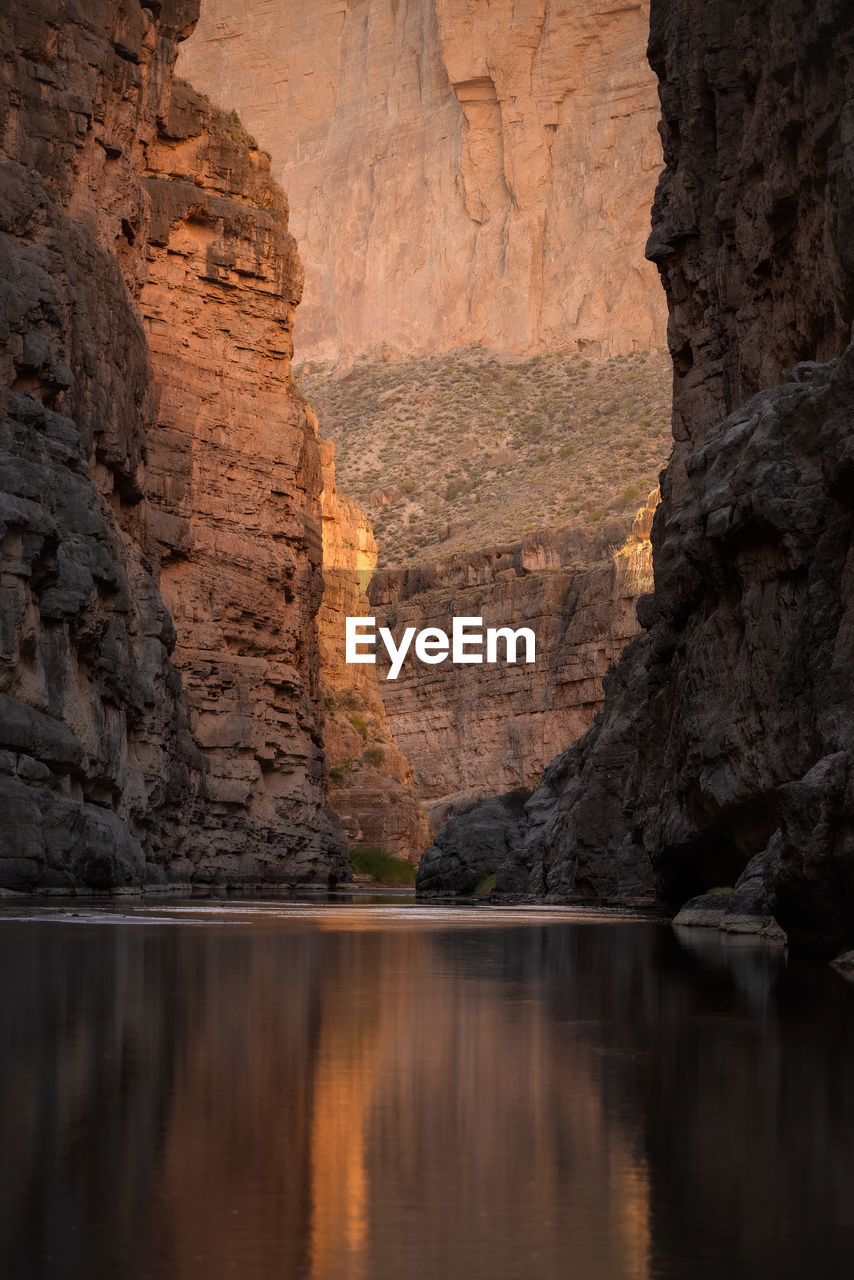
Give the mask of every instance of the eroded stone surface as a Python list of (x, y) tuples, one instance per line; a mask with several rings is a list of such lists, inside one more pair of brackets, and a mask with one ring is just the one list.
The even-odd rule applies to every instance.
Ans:
[[(70, 10), (47, 0), (28, 0), (0, 17), (3, 56), (0, 288), (2, 295), (0, 438), (0, 765), (4, 820), (0, 834), (0, 882), (9, 886), (116, 887), (164, 877), (314, 879), (343, 870), (342, 847), (322, 809), (322, 759), (313, 616), (320, 594), (319, 446), (287, 378), (292, 307), (298, 295), (298, 268), (285, 225), (286, 203), (236, 125), (226, 138), (207, 105), (184, 98), (170, 109), (169, 92), (176, 45), (192, 29), (198, 7), (189, 0), (170, 0), (152, 10), (101, 2)], [(153, 342), (154, 371), (136, 298), (142, 289)], [(275, 395), (264, 397), (264, 371), (276, 363)], [(227, 496), (236, 477), (247, 487), (237, 504)], [(150, 172), (168, 155), (181, 162)]]
[(421, 860), (416, 885), (418, 896), (468, 896), (480, 889), (494, 886), (494, 877), (501, 866), (518, 853), (525, 831), (524, 804), (531, 794), (526, 790), (521, 789), (498, 797), (492, 797), (465, 807), (438, 831), (434, 841)]
[(458, 0), (304, 2), (300, 0), (251, 0), (238, 8), (224, 0), (206, 0), (198, 28), (182, 51), (180, 71), (224, 108), (235, 106), (273, 158), (275, 173), (291, 195), (294, 230), (306, 268), (306, 299), (298, 318), (297, 345), (301, 357), (335, 357), (382, 346), (421, 354), (477, 342), (508, 351), (574, 349), (610, 354), (652, 347), (663, 339), (665, 310), (655, 275), (643, 259), (653, 189), (661, 163), (654, 78), (645, 60), (649, 5), (576, 0), (556, 5), (540, 0), (499, 0), (477, 5)]
[(139, 280), (149, 213), (140, 175), (180, 36), (196, 18), (193, 3), (166, 3), (158, 15), (102, 2), (68, 14), (62, 6), (34, 0), (5, 11), (0, 21), (4, 89), (0, 114), (4, 144), (0, 209), (0, 290), (3, 296), (0, 539), (2, 605), (0, 612), (4, 821), (0, 830), (0, 878), (9, 887), (132, 884), (163, 873), (157, 866), (166, 828), (188, 796), (202, 768), (187, 733), (178, 675), (169, 660), (175, 633), (157, 588), (157, 568), (145, 518), (144, 463), (152, 403), (145, 337), (126, 285)]
[(350, 847), (375, 846), (416, 863), (429, 842), (427, 820), (412, 789), (413, 767), (393, 739), (378, 687), (376, 665), (345, 662), (345, 621), (348, 616), (367, 616), (371, 608), (365, 591), (378, 555), (370, 523), (357, 505), (338, 491), (335, 481), (334, 444), (322, 441), (323, 481), (323, 597), (318, 619), (324, 712), (323, 741), (329, 772), (329, 802), (341, 821)]
[(377, 644), (380, 690), (394, 738), (414, 764), (416, 792), (428, 804), (434, 829), (453, 813), (474, 800), (509, 789), (534, 786), (548, 762), (564, 744), (584, 734), (602, 703), (602, 678), (628, 642), (640, 633), (634, 604), (652, 585), (649, 527), (657, 490), (635, 520), (635, 530), (616, 554), (607, 554), (593, 567), (585, 567), (594, 550), (567, 534), (532, 535), (523, 542), (456, 557), (448, 564), (379, 572), (368, 589), (378, 625), (388, 626), (399, 642), (406, 626), (440, 628), (450, 637), (454, 616), (482, 618), (482, 628), (527, 627), (535, 633), (536, 663), (526, 664), (520, 642), (517, 664), (506, 664), (504, 641), (499, 641), (499, 663), (422, 665), (411, 652), (395, 681), (385, 679), (389, 664), (385, 648)]
[(849, 6), (789, 4), (770, 11), (749, 1), (653, 3), (651, 53), (662, 82), (666, 171), (657, 199), (651, 248), (667, 287), (675, 368), (675, 448), (652, 533), (656, 594), (639, 601), (639, 618), (648, 632), (625, 655), (607, 681), (602, 722), (550, 765), (527, 807), (528, 831), (520, 854), (499, 871), (499, 888), (598, 900), (679, 902), (711, 886), (738, 884), (758, 856), (769, 909), (791, 939), (854, 937), (854, 808), (852, 802), (854, 643), (852, 575), (854, 350), (851, 346), (852, 263), (847, 227), (851, 198), (849, 103), (854, 85), (854, 24)]
[(171, 875), (222, 879), (317, 879), (340, 844), (335, 825), (323, 816), (324, 767), (320, 726), (316, 616), (321, 594), (320, 453), (316, 423), (294, 389), (290, 371), (292, 319), (301, 295), (302, 273), (293, 239), (287, 231), (287, 201), (270, 177), (269, 164), (233, 118), (214, 110), (195, 92), (177, 83), (155, 142), (148, 148), (146, 186), (151, 208), (147, 277), (140, 294), (157, 397), (155, 422), (149, 434), (148, 491), (152, 531), (161, 547), (161, 590), (178, 632), (174, 660), (183, 677), (193, 737), (207, 764), (198, 827), (187, 826)]

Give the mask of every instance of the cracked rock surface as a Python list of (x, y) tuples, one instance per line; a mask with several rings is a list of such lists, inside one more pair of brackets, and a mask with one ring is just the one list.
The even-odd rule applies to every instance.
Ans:
[[(51, 0), (24, 0), (0, 16), (2, 157), (0, 167), (0, 789), (0, 886), (111, 888), (167, 879), (324, 881), (343, 872), (343, 845), (325, 805), (314, 617), (320, 597), (320, 446), (289, 380), (290, 327), (302, 277), (286, 227), (287, 204), (242, 130), (187, 92), (171, 100), (173, 60), (199, 14), (193, 0), (167, 0), (149, 10), (129, 0), (66, 7)], [(253, 378), (246, 354), (279, 369), (275, 388)]]

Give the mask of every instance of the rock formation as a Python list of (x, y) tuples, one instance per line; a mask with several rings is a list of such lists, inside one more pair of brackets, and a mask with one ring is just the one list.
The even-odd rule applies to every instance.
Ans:
[(377, 550), (370, 523), (354, 502), (338, 492), (335, 481), (334, 444), (325, 441), (321, 443), (324, 486), (322, 494), (323, 532), (323, 597), (318, 619), (324, 716), (323, 739), (330, 780), (329, 802), (341, 821), (351, 847), (374, 846), (416, 862), (429, 842), (428, 823), (412, 790), (413, 769), (392, 736), (377, 681), (376, 666), (345, 663), (345, 617), (368, 615), (370, 607), (365, 589), (376, 563)]
[(550, 765), (527, 809), (527, 831), (521, 849), (498, 870), (498, 888), (592, 899), (680, 901), (714, 887), (763, 882), (765, 905), (753, 898), (752, 911), (773, 914), (791, 938), (834, 940), (854, 937), (854, 615), (852, 611), (854, 497), (851, 417), (854, 394), (852, 213), (851, 108), (854, 79), (854, 15), (842, 0), (816, 7), (794, 0), (770, 10), (750, 0), (653, 0), (650, 53), (660, 80), (666, 169), (657, 194), (650, 247), (667, 291), (674, 369), (674, 449), (652, 535), (656, 592), (637, 606), (645, 631), (608, 678), (602, 723)]
[(163, 879), (324, 881), (343, 872), (343, 847), (324, 805), (315, 615), (320, 596), (320, 456), (315, 432), (289, 379), (290, 329), (301, 282), (284, 199), (238, 125), (183, 89), (169, 105), (175, 50), (198, 16), (194, 0), (169, 0), (150, 9), (102, 0), (78, 12), (45, 0), (26, 0), (0, 18), (3, 59), (0, 280), (3, 303), (0, 451), (0, 803), (0, 885), (113, 887)]
[(178, 630), (174, 660), (183, 677), (195, 744), (205, 752), (207, 767), (200, 832), (188, 830), (170, 874), (274, 878), (282, 849), (315, 857), (318, 850), (305, 836), (315, 826), (324, 788), (315, 619), (321, 597), (320, 456), (316, 422), (294, 390), (290, 369), (292, 319), (301, 294), (302, 272), (287, 225), (287, 201), (270, 177), (269, 164), (234, 119), (213, 109), (197, 93), (177, 83), (156, 140), (148, 149), (146, 187), (151, 206), (147, 277), (140, 295), (157, 394), (156, 419), (149, 436), (150, 529), (161, 545), (161, 592)]
[(536, 636), (536, 663), (457, 665), (447, 661), (429, 668), (409, 658), (395, 681), (387, 681), (388, 657), (381, 645), (377, 654), (380, 688), (391, 730), (415, 768), (415, 790), (429, 808), (433, 829), (463, 805), (510, 788), (533, 787), (558, 749), (587, 731), (602, 703), (602, 679), (626, 644), (641, 631), (634, 611), (637, 598), (652, 587), (649, 532), (657, 491), (638, 514), (634, 529), (619, 550), (599, 557), (570, 534), (534, 534), (521, 542), (456, 557), (447, 565), (377, 572), (368, 588), (374, 615), (399, 638), (406, 626), (440, 628), (450, 635), (453, 616), (483, 617), (483, 627), (528, 626)]
[(292, 197), (294, 231), (306, 269), (306, 300), (300, 312), (297, 339), (301, 357), (334, 358), (383, 346), (419, 354), (476, 343), (511, 352), (579, 349), (608, 355), (656, 346), (664, 334), (664, 303), (652, 269), (642, 261), (653, 189), (661, 163), (654, 78), (645, 62), (649, 4), (493, 0), (487, 5), (454, 0), (337, 0), (307, 5), (301, 0), (250, 0), (237, 7), (225, 0), (206, 0), (197, 30), (181, 52), (180, 72), (224, 107), (235, 106), (273, 158), (274, 172)]

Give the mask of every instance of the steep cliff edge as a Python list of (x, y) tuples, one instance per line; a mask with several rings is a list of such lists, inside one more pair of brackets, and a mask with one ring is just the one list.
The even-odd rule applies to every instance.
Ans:
[(368, 615), (370, 608), (366, 589), (376, 563), (377, 550), (371, 526), (356, 504), (338, 491), (335, 480), (334, 444), (323, 440), (323, 596), (318, 621), (324, 713), (323, 742), (329, 773), (329, 803), (341, 820), (350, 847), (379, 847), (394, 855), (416, 862), (429, 843), (428, 823), (412, 789), (413, 768), (393, 737), (378, 685), (376, 665), (345, 663), (345, 618)]
[(288, 224), (288, 202), (270, 176), (269, 161), (252, 145), (234, 116), (219, 112), (192, 90), (177, 82), (155, 140), (148, 148), (146, 187), (151, 209), (146, 278), (139, 300), (148, 338), (157, 405), (149, 442), (148, 488), (151, 530), (161, 547), (160, 591), (176, 625), (174, 661), (182, 675), (193, 737), (207, 764), (200, 817), (181, 832), (180, 854), (170, 865), (171, 876), (242, 879), (313, 878), (337, 841), (322, 813), (324, 777), (316, 619), (321, 597), (321, 458), (316, 422), (294, 389), (290, 371), (293, 317), (302, 290), (302, 272)]
[(153, 410), (145, 337), (124, 279), (139, 280), (148, 218), (141, 177), (144, 148), (153, 135), (178, 37), (187, 33), (197, 13), (195, 4), (167, 3), (156, 20), (132, 6), (96, 5), (88, 17), (34, 0), (2, 15), (2, 277), (3, 306), (2, 660), (0, 876), (4, 885), (117, 884), (147, 878), (146, 854), (156, 857), (166, 830), (190, 794), (203, 766), (189, 738), (177, 673), (169, 660), (175, 633), (157, 588), (157, 572), (145, 520), (143, 477), (146, 437)]
[[(105, 2), (71, 10), (46, 0), (29, 0), (2, 15), (0, 283), (3, 304), (0, 451), (0, 854), (0, 885), (112, 887), (165, 878), (314, 880), (343, 872), (343, 848), (324, 809), (314, 614), (320, 594), (319, 445), (286, 376), (298, 271), (283, 219), (287, 208), (243, 138), (231, 139), (239, 164), (222, 167), (224, 139), (207, 137), (208, 164), (177, 174), (149, 170), (179, 147), (168, 104), (176, 48), (198, 16), (192, 0), (168, 0), (154, 9)], [(227, 466), (212, 467), (212, 448), (233, 431), (230, 467), (256, 484), (243, 498), (259, 502), (236, 536)], [(261, 396), (247, 405), (254, 360), (278, 364), (277, 409)], [(254, 575), (254, 591), (225, 607), (225, 590), (212, 585), (212, 561), (230, 590)], [(236, 174), (256, 179), (227, 199), (215, 184)], [(195, 122), (200, 140), (215, 118), (202, 103)], [(223, 338), (231, 332), (263, 348), (259, 357)], [(228, 742), (206, 732), (212, 721), (228, 726)], [(205, 376), (212, 404), (199, 412)], [(271, 214), (251, 203), (269, 194)], [(245, 311), (233, 307), (237, 285)]]
[(446, 662), (426, 668), (410, 656), (394, 681), (387, 680), (388, 654), (380, 646), (377, 670), (389, 725), (399, 746), (413, 763), (415, 791), (428, 807), (433, 828), (466, 803), (510, 789), (532, 788), (560, 747), (588, 730), (602, 702), (602, 679), (626, 644), (641, 631), (634, 611), (637, 598), (651, 589), (652, 571), (649, 532), (657, 491), (638, 515), (632, 532), (616, 552), (603, 547), (597, 555), (570, 533), (532, 535), (523, 541), (459, 556), (446, 565), (377, 572), (368, 587), (374, 616), (399, 639), (405, 627), (437, 627), (451, 634), (453, 616), (481, 617), (483, 627), (528, 627), (535, 635), (536, 663), (495, 664), (459, 666)]
[(852, 405), (852, 260), (849, 231), (853, 207), (850, 103), (854, 86), (854, 19), (844, 3), (764, 7), (749, 0), (653, 0), (650, 52), (660, 78), (666, 170), (657, 194), (650, 250), (667, 289), (674, 367), (674, 449), (652, 535), (656, 592), (637, 609), (647, 633), (631, 647), (608, 680), (602, 722), (549, 766), (498, 873), (498, 889), (599, 900), (680, 902), (713, 886), (733, 884), (751, 912), (771, 912), (792, 937), (851, 938), (854, 933), (854, 598)]
[(225, 0), (205, 0), (199, 25), (181, 53), (180, 71), (223, 106), (235, 106), (274, 159), (274, 172), (292, 196), (293, 227), (306, 268), (306, 299), (298, 320), (298, 345), (302, 357), (332, 358), (382, 347), (421, 354), (477, 343), (504, 351), (577, 350), (610, 354), (654, 347), (663, 337), (665, 308), (652, 268), (642, 261), (653, 189), (660, 166), (654, 79), (645, 60), (649, 10), (646, 2), (507, 0), (475, 5), (458, 0), (329, 0), (308, 5), (301, 0), (250, 0), (237, 7)]

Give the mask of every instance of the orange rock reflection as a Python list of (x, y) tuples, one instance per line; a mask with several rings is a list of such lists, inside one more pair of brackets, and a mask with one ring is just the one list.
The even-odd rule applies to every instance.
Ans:
[[(87, 1280), (126, 1275), (138, 1280), (392, 1280), (411, 1275), (423, 1280), (594, 1275), (605, 1280), (647, 1280), (650, 1262), (650, 1190), (640, 1142), (605, 1088), (596, 1025), (554, 1009), (539, 970), (547, 929), (353, 927), (335, 928), (331, 914), (322, 930), (312, 921), (268, 928), (260, 920), (231, 928), (98, 930), (70, 967), (61, 946), (49, 964), (37, 951), (30, 967), (39, 982), (50, 972), (54, 1004), (33, 989), (25, 1009), (55, 1008), (58, 1022), (46, 1042), (18, 1040), (11, 1086), (23, 1098), (16, 1110), (20, 1203), (9, 1200), (5, 1221), (23, 1231), (25, 1202), (68, 1204), (81, 1249), (92, 1262)], [(37, 1091), (26, 1106), (27, 1082), (41, 1072)], [(92, 1133), (102, 1145), (92, 1152), (82, 1137)]]
[[(558, 1041), (545, 1004), (507, 991), (491, 976), (459, 983), (458, 974), (437, 962), (437, 942), (428, 934), (400, 935), (361, 933), (347, 949), (349, 977), (328, 975), (323, 994), (311, 1126), (312, 1211), (311, 1280), (405, 1274), (415, 1266), (426, 1275), (464, 1274), (463, 1258), (490, 1257), (497, 1233), (515, 1219), (514, 1229), (529, 1234), (531, 1258), (539, 1275), (561, 1274), (569, 1251), (595, 1274), (641, 1280), (649, 1275), (649, 1187), (645, 1165), (636, 1153), (637, 1141), (606, 1115), (595, 1053), (570, 1026)], [(441, 1233), (417, 1231), (423, 1221), (443, 1224)], [(417, 1240), (418, 1258), (407, 1256), (406, 1242)], [(531, 1205), (537, 1206), (537, 1221), (527, 1216)]]

